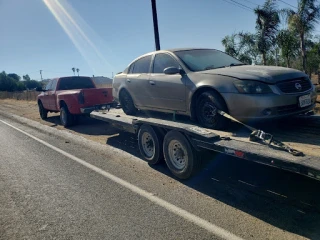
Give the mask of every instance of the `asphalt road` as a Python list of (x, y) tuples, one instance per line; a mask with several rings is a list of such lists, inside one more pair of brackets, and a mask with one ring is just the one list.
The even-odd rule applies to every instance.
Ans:
[[(134, 135), (123, 133), (109, 140), (105, 146), (68, 134), (58, 136), (44, 128), (35, 128), (1, 117), (0, 119), (0, 239), (218, 239), (222, 238), (231, 239), (320, 239), (320, 198), (319, 194), (320, 182), (305, 177), (249, 162), (220, 155), (208, 155), (202, 171), (190, 180), (180, 181), (172, 177), (164, 164), (152, 167), (140, 159)], [(130, 151), (123, 152), (124, 147)]]

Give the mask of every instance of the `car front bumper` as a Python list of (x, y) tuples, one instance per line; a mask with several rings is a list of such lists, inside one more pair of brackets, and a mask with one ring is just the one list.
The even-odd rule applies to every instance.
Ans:
[[(303, 93), (297, 94), (280, 94), (282, 95), (274, 94), (259, 95), (232, 93), (226, 93), (222, 94), (227, 104), (230, 115), (241, 121), (262, 120), (282, 118), (294, 115), (302, 114), (311, 111), (315, 106), (317, 94), (314, 90)], [(310, 95), (311, 99), (311, 105), (301, 108), (299, 105), (299, 96)]]

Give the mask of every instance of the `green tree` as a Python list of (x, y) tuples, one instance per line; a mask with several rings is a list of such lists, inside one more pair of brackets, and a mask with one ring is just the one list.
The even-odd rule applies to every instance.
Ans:
[(37, 88), (38, 87), (42, 87), (41, 83), (35, 80), (26, 80), (28, 81), (23, 81), (24, 84), (26, 88), (30, 90), (33, 89)]
[(14, 73), (11, 73), (7, 74), (7, 76), (12, 78), (13, 79), (17, 82), (19, 82), (21, 78), (20, 76)]
[(253, 59), (256, 60), (255, 42), (254, 35), (249, 33), (244, 33), (240, 32), (240, 33), (225, 36), (222, 40), (222, 44), (223, 44), (225, 48), (225, 52), (231, 56), (232, 56), (245, 63), (250, 64), (251, 64)]
[(257, 16), (256, 24), (257, 36), (257, 46), (259, 51), (262, 56), (264, 66), (265, 64), (266, 66), (267, 58), (267, 54), (270, 49), (275, 42), (278, 29), (278, 26), (280, 22), (280, 20), (278, 12), (276, 8), (276, 5), (274, 0), (267, 0), (264, 4), (262, 8), (259, 7), (254, 9), (254, 11)]
[(308, 47), (307, 48), (307, 60), (308, 58), (307, 65), (307, 71), (310, 77), (313, 72), (316, 73), (318, 72), (320, 65), (320, 38), (318, 42), (314, 41), (310, 41), (308, 45), (310, 46)]
[(291, 59), (298, 55), (299, 40), (296, 35), (291, 31), (288, 29), (284, 29), (279, 32), (277, 36), (277, 43), (279, 46), (281, 50), (281, 55), (284, 60), (285, 60), (286, 64), (287, 67), (291, 67)]
[(285, 14), (290, 29), (297, 32), (299, 34), (300, 42), (300, 46), (302, 61), (303, 70), (307, 73), (307, 58), (305, 41), (306, 41), (305, 37), (307, 33), (309, 33), (314, 29), (320, 18), (320, 4), (316, 6), (316, 0), (299, 0), (297, 10), (295, 11), (291, 9), (285, 9), (281, 11)]
[(23, 80), (27, 81), (31, 80), (28, 74), (24, 75), (23, 76)]

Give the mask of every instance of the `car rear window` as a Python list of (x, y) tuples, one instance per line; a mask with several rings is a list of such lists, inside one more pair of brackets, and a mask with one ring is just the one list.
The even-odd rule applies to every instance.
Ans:
[(151, 60), (151, 55), (144, 57), (139, 59), (134, 63), (132, 71), (130, 68), (130, 72), (135, 73), (149, 73), (149, 71)]
[(76, 77), (76, 76), (74, 77), (60, 78), (59, 89), (57, 90), (65, 90), (82, 89), (95, 88), (95, 87), (89, 77)]

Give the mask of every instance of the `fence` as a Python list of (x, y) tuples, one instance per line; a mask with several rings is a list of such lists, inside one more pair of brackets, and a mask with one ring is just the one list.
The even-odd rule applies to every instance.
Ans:
[(13, 99), (20, 100), (35, 101), (37, 97), (40, 93), (40, 92), (35, 91), (31, 91), (13, 92), (6, 92), (0, 91), (0, 99)]

